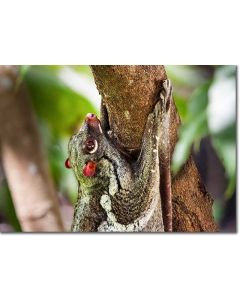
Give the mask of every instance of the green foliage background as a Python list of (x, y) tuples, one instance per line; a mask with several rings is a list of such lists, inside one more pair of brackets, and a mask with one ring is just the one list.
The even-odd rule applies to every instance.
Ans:
[[(70, 136), (80, 125), (84, 117), (88, 112), (99, 113), (98, 108), (84, 91), (74, 89), (60, 75), (63, 70), (67, 69), (79, 76), (86, 78), (92, 83), (92, 89), (96, 89), (90, 70), (88, 66), (22, 66), (17, 86), (24, 81), (28, 88), (33, 107), (36, 113), (44, 146), (48, 156), (50, 167), (58, 192), (68, 199), (73, 204), (76, 199), (77, 189), (75, 180), (72, 173), (63, 166), (67, 156), (67, 144)], [(166, 66), (167, 75), (172, 81), (174, 89), (174, 98), (182, 121), (182, 125), (179, 134), (179, 140), (174, 153), (172, 164), (173, 173), (177, 173), (187, 159), (192, 149), (198, 151), (201, 139), (207, 136), (211, 138), (212, 144), (224, 167), (228, 182), (228, 187), (226, 191), (226, 199), (230, 198), (236, 188), (236, 121), (235, 116), (231, 117), (227, 125), (216, 132), (209, 125), (210, 121), (208, 111), (211, 98), (210, 89), (222, 89), (222, 82), (228, 81), (236, 89), (236, 66)], [(11, 197), (5, 180), (0, 186), (0, 210), (8, 222), (16, 232), (21, 230), (15, 212)], [(224, 213), (222, 208), (215, 205), (215, 216), (218, 221), (222, 218)], [(226, 114), (228, 110), (228, 97), (225, 98)]]

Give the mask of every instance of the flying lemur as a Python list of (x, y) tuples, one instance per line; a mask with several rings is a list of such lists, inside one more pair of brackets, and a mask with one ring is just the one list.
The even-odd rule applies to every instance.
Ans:
[(100, 122), (95, 114), (87, 114), (85, 121), (78, 133), (71, 137), (68, 148), (69, 157), (66, 161), (66, 167), (72, 168), (78, 183), (78, 199), (75, 207), (72, 228), (72, 232), (88, 232), (92, 231), (107, 232), (121, 232), (152, 231), (157, 232), (172, 231), (171, 177), (170, 172), (169, 137), (170, 108), (172, 100), (172, 87), (169, 80), (164, 80), (157, 101), (153, 110), (148, 116), (143, 135), (140, 154), (136, 160), (131, 159), (120, 150), (112, 140), (104, 119)]

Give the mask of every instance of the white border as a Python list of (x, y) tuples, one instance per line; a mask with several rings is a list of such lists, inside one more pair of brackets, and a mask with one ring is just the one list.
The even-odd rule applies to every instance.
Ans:
[[(71, 299), (75, 298), (90, 299), (206, 299), (236, 299), (239, 292), (238, 281), (239, 261), (239, 234), (174, 234), (84, 235), (72, 235), (68, 234), (56, 235), (14, 235), (0, 235), (1, 284), (0, 295), (2, 299)], [(7, 64), (165, 64), (239, 64), (239, 16), (238, 1), (179, 1), (128, 1), (76, 1), (72, 0), (66, 1), (17, 1), (9, 0), (0, 2), (0, 28), (1, 32), (0, 63)]]

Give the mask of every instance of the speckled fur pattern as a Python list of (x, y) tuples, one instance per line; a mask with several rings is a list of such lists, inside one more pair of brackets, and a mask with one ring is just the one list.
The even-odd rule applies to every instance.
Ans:
[[(162, 126), (167, 126), (163, 116), (167, 86), (169, 84), (167, 79), (163, 86), (163, 92), (159, 95), (162, 101), (158, 101), (153, 112), (149, 114), (144, 133), (142, 142), (141, 153), (136, 161), (131, 161), (112, 143), (110, 138), (100, 123), (98, 127), (93, 128), (85, 123), (77, 134), (72, 137), (69, 143), (69, 157), (74, 173), (79, 184), (79, 194), (77, 203), (75, 209), (72, 231), (76, 232), (83, 231), (87, 232), (91, 231), (108, 232), (125, 232), (148, 231), (160, 232), (164, 231), (164, 227), (162, 217), (162, 210), (159, 187), (159, 156), (160, 150), (159, 143), (160, 137), (162, 140)], [(90, 136), (97, 140), (98, 148), (95, 153), (85, 153), (82, 151), (84, 142)], [(88, 177), (84, 176), (82, 171), (85, 164), (91, 160), (97, 164), (97, 171), (94, 177)], [(167, 137), (163, 142), (167, 142)]]

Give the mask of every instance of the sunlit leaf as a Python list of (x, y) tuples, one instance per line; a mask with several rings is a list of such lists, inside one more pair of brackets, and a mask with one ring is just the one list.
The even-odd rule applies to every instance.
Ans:
[(181, 95), (175, 94), (174, 95), (174, 100), (177, 107), (178, 112), (183, 123), (184, 123), (187, 117), (188, 113), (188, 105), (187, 100), (180, 96)]
[(57, 77), (54, 71), (48, 69), (50, 68), (35, 66), (30, 69), (25, 78), (27, 85), (29, 89), (34, 106), (39, 117), (48, 124), (55, 133), (59, 135), (66, 134), (71, 134), (82, 121), (85, 115), (90, 112), (96, 113), (96, 110), (89, 100), (82, 95), (76, 92), (66, 85)]
[(212, 134), (218, 133), (219, 131), (223, 130), (234, 122), (236, 118), (236, 74), (230, 76), (235, 69), (230, 66), (225, 66), (219, 68), (214, 77), (214, 80), (209, 90), (209, 100), (208, 111), (209, 129)]
[(205, 79), (201, 74), (200, 72), (196, 72), (196, 70), (195, 66), (185, 65), (176, 65), (178, 66), (170, 65), (165, 65), (165, 68), (169, 78), (175, 83), (173, 84), (182, 85), (180, 86), (185, 85), (193, 87), (196, 87), (204, 83)]
[(179, 132), (179, 140), (176, 146), (173, 154), (172, 163), (172, 170), (175, 175), (187, 160), (190, 154), (193, 143), (199, 144), (201, 138), (208, 134), (208, 129), (207, 116), (206, 112), (208, 100), (208, 91), (210, 83), (209, 82), (204, 84), (195, 90), (190, 99), (188, 103), (188, 112), (186, 118), (185, 124), (182, 125)]
[(92, 74), (89, 66), (87, 65), (70, 65), (69, 67), (73, 69), (78, 72), (86, 74), (90, 76)]
[(213, 145), (217, 154), (222, 162), (228, 179), (228, 186), (226, 192), (227, 198), (230, 198), (235, 189), (236, 179), (236, 66), (221, 66), (216, 70), (213, 83), (209, 91), (209, 105), (208, 109), (209, 127), (212, 138)]

